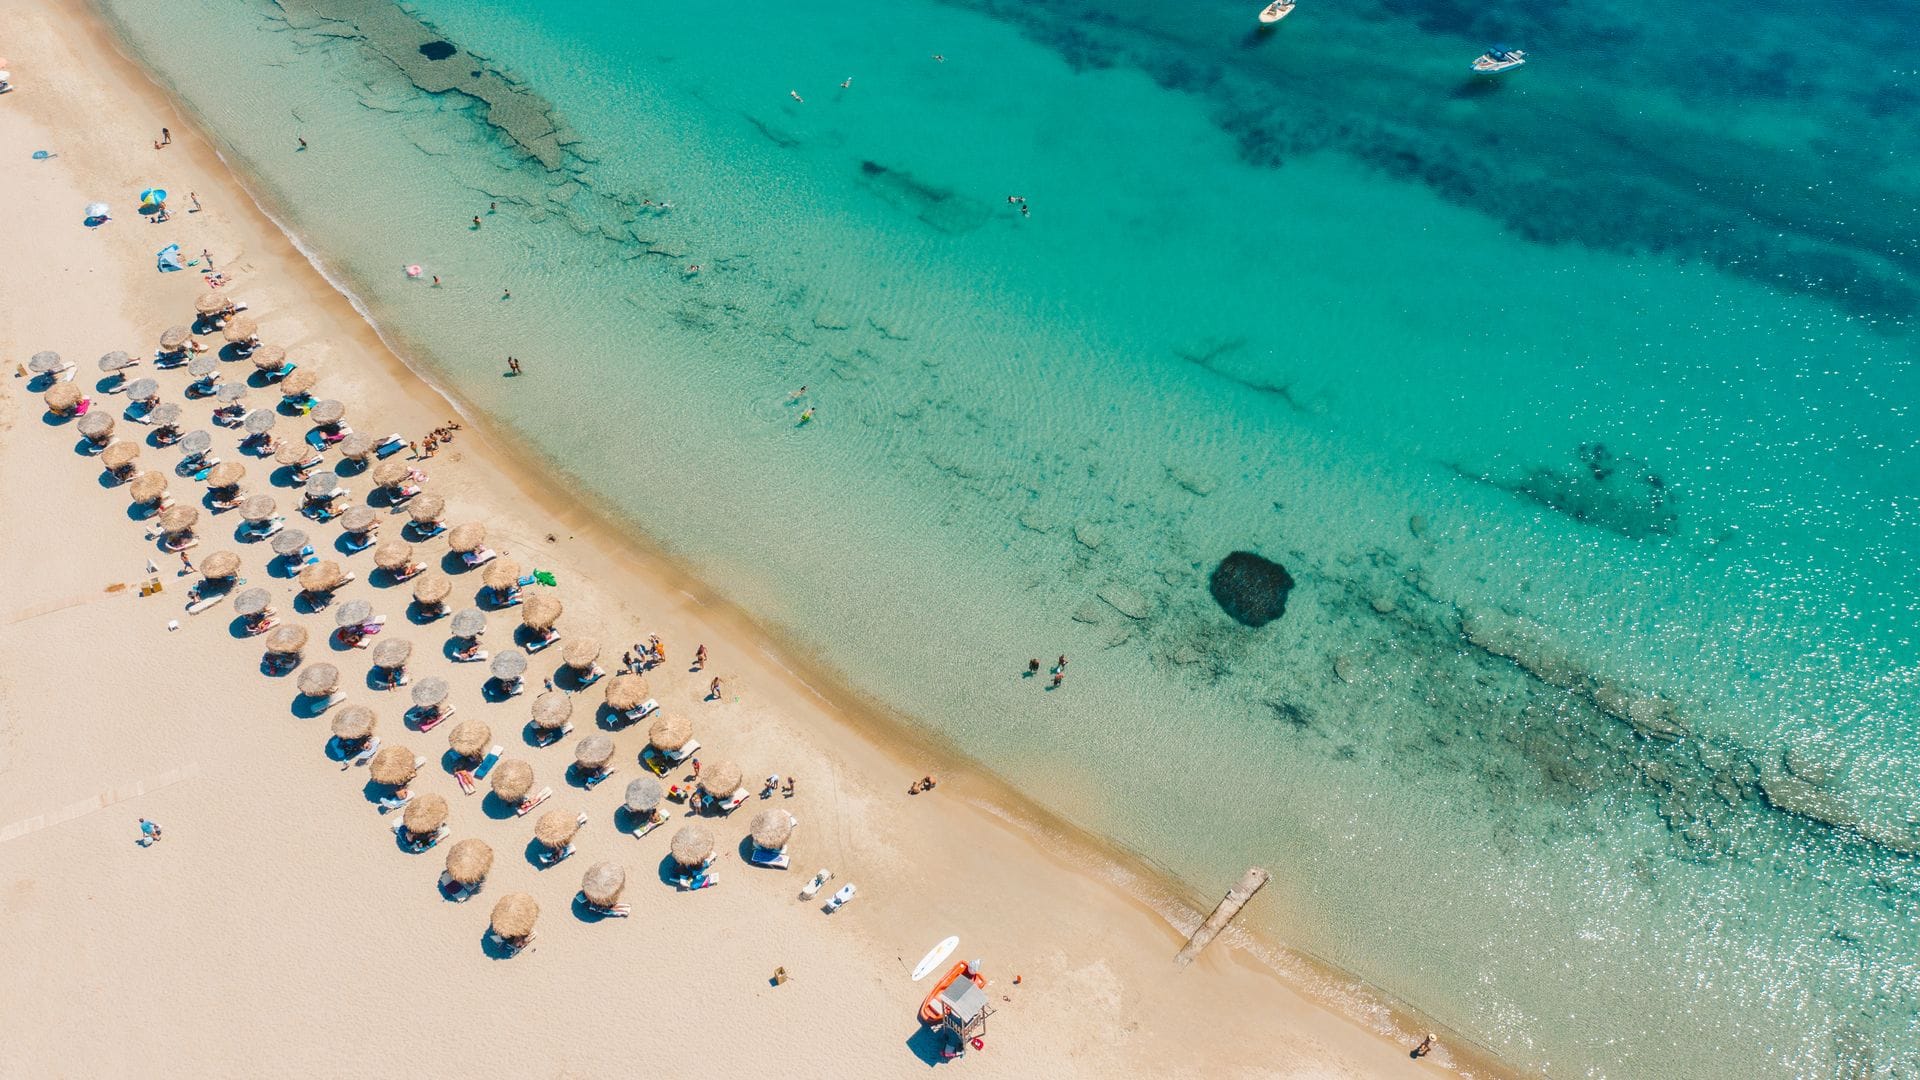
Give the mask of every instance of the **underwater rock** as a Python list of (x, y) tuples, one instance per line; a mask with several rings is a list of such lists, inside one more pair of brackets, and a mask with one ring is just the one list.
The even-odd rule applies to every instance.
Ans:
[(1051, 518), (1035, 510), (1025, 510), (1018, 515), (1017, 520), (1022, 527), (1037, 533), (1048, 533), (1057, 525)]
[(1615, 453), (1599, 442), (1579, 446), (1574, 467), (1562, 470), (1541, 466), (1532, 467), (1517, 481), (1503, 481), (1484, 476), (1475, 478), (1564, 514), (1581, 523), (1594, 525), (1632, 539), (1673, 533), (1675, 523), (1674, 494), (1663, 478), (1643, 459)]
[(1196, 495), (1204, 497), (1212, 493), (1218, 485), (1212, 478), (1175, 466), (1168, 466), (1168, 474), (1179, 486)]
[(1813, 757), (1805, 747), (1796, 746), (1788, 748), (1784, 756), (1784, 764), (1789, 773), (1795, 777), (1817, 787), (1826, 784), (1831, 778), (1831, 770), (1827, 764)]
[(451, 43), (443, 39), (424, 43), (418, 46), (419, 53), (428, 59), (437, 61), (454, 56), (459, 50)]
[(1393, 613), (1397, 608), (1396, 602), (1390, 597), (1381, 595), (1374, 597), (1371, 601), (1371, 606), (1376, 613), (1384, 615)]
[(1075, 524), (1074, 533), (1077, 541), (1089, 549), (1098, 549), (1104, 539), (1104, 534), (1099, 526), (1089, 523)]
[(1602, 682), (1549, 641), (1544, 629), (1524, 618), (1497, 613), (1468, 613), (1461, 616), (1460, 627), (1469, 642), (1491, 654), (1507, 659), (1544, 683), (1585, 696), (1600, 711), (1632, 726), (1639, 735), (1665, 742), (1674, 742), (1686, 737), (1689, 728), (1676, 716), (1673, 704), (1661, 697)]
[(1081, 605), (1071, 616), (1075, 621), (1091, 625), (1098, 625), (1105, 621), (1105, 611), (1101, 606), (1090, 601)]
[(1147, 618), (1152, 613), (1152, 603), (1146, 596), (1137, 590), (1124, 586), (1110, 585), (1097, 592), (1098, 597), (1129, 618), (1140, 620)]
[(1428, 520), (1424, 515), (1416, 513), (1410, 516), (1408, 523), (1409, 531), (1417, 538), (1424, 538), (1428, 530)]
[(1251, 627), (1260, 627), (1282, 616), (1287, 598), (1296, 582), (1282, 565), (1252, 553), (1237, 550), (1220, 561), (1209, 579), (1209, 591), (1213, 598), (1228, 615), (1241, 624)]
[(1343, 654), (1335, 658), (1333, 664), (1334, 673), (1341, 682), (1352, 685), (1357, 680), (1359, 673), (1351, 657)]

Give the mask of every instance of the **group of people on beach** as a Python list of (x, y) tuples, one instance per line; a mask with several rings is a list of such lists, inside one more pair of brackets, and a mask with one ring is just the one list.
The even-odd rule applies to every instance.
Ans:
[(452, 441), (455, 433), (462, 427), (458, 422), (450, 420), (444, 424), (431, 430), (422, 442), (409, 442), (409, 448), (416, 459), (430, 458), (436, 454), (439, 444)]

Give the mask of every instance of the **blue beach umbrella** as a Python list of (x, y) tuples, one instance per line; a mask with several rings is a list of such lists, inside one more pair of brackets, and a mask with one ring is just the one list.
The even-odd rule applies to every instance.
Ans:
[(156, 206), (168, 197), (168, 193), (164, 189), (150, 188), (143, 191), (140, 196), (142, 206)]

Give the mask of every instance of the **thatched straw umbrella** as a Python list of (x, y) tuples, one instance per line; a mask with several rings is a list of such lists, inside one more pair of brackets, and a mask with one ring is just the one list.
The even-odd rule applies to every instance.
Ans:
[(534, 726), (543, 730), (557, 730), (563, 727), (572, 715), (572, 703), (571, 696), (561, 691), (556, 690), (543, 693), (534, 699), (531, 708), (531, 719)]
[(781, 851), (789, 841), (794, 829), (794, 818), (784, 809), (773, 808), (759, 812), (751, 822), (750, 831), (754, 844), (759, 848), (770, 851)]
[(439, 522), (445, 513), (445, 501), (442, 496), (429, 492), (416, 497), (408, 506), (408, 513), (412, 522), (424, 526), (430, 526)]
[[(250, 435), (262, 435), (272, 431), (277, 424), (277, 417), (273, 410), (262, 408), (249, 411), (242, 420), (242, 427)], [(297, 458), (295, 463), (306, 458)]]
[(606, 767), (610, 762), (615, 752), (615, 744), (611, 737), (605, 734), (595, 733), (584, 738), (576, 745), (575, 754), (576, 763), (581, 769), (591, 772), (596, 772)]
[(308, 641), (308, 633), (305, 627), (298, 624), (291, 623), (277, 627), (270, 632), (265, 642), (266, 651), (274, 654), (296, 656), (301, 653)]
[(230, 309), (233, 303), (230, 298), (217, 292), (210, 291), (200, 296), (195, 303), (195, 312), (202, 316), (217, 315)]
[(713, 855), (715, 846), (713, 835), (705, 826), (697, 823), (690, 823), (678, 830), (672, 838), (670, 849), (674, 861), (683, 868), (696, 868), (701, 866)]
[(188, 375), (196, 379), (203, 379), (218, 372), (222, 363), (216, 355), (207, 354), (196, 357), (188, 364)]
[(159, 346), (169, 353), (174, 353), (186, 348), (191, 338), (191, 329), (183, 324), (169, 327), (162, 332), (159, 338)]
[(231, 406), (247, 397), (249, 392), (248, 386), (243, 382), (233, 382), (224, 384), (217, 388), (214, 397), (226, 406)]
[(533, 768), (528, 762), (518, 759), (507, 759), (499, 762), (490, 775), (491, 789), (498, 798), (510, 804), (519, 804), (531, 790), (534, 782)]
[(81, 417), (76, 425), (76, 430), (96, 446), (105, 445), (116, 427), (114, 418), (110, 413), (102, 409), (96, 409)]
[(497, 592), (503, 592), (516, 586), (521, 575), (521, 570), (517, 563), (509, 559), (500, 558), (488, 564), (483, 572), (483, 584)]
[(169, 536), (178, 536), (191, 533), (198, 521), (200, 514), (198, 507), (188, 504), (183, 504), (169, 508), (161, 514), (159, 523), (163, 532)]
[(256, 493), (246, 497), (239, 506), (239, 513), (243, 520), (254, 523), (268, 522), (274, 515), (277, 508), (275, 500), (270, 494)]
[(414, 581), (412, 592), (415, 600), (423, 606), (430, 607), (442, 604), (452, 592), (451, 579), (441, 572), (429, 570), (420, 574)]
[(134, 476), (129, 486), (129, 492), (132, 502), (140, 504), (151, 504), (159, 502), (167, 493), (167, 479), (162, 473), (155, 471), (143, 471)]
[(310, 393), (317, 385), (319, 373), (310, 366), (297, 369), (282, 379), (279, 386), (283, 396), (296, 397)]
[(375, 548), (373, 558), (376, 567), (396, 573), (410, 565), (413, 552), (413, 545), (403, 540), (393, 539), (380, 542)]
[(226, 326), (224, 333), (224, 340), (230, 344), (243, 344), (258, 336), (258, 322), (253, 317), (242, 315), (231, 320)]
[(151, 426), (159, 430), (171, 429), (177, 426), (182, 414), (182, 406), (177, 402), (162, 402), (151, 409), (146, 416)]
[(478, 609), (469, 607), (456, 612), (450, 622), (450, 631), (454, 636), (466, 638), (475, 638), (484, 633), (486, 626), (485, 614)]
[(650, 776), (643, 776), (635, 779), (629, 783), (625, 791), (623, 804), (631, 812), (637, 814), (648, 813), (656, 808), (665, 795), (659, 780)]
[(377, 727), (377, 715), (370, 707), (355, 704), (345, 707), (335, 716), (331, 724), (331, 733), (345, 743), (358, 743), (371, 737)]
[(282, 444), (274, 451), (274, 459), (277, 464), (285, 466), (299, 466), (319, 457), (319, 453), (303, 441), (293, 440)]
[(44, 350), (33, 354), (28, 363), (29, 371), (35, 375), (42, 375), (58, 371), (63, 364), (60, 356), (56, 351)]
[(237, 487), (245, 477), (245, 466), (238, 462), (222, 462), (208, 471), (205, 484), (212, 489), (225, 489)]
[[(103, 374), (113, 374), (123, 372), (139, 362), (125, 351), (116, 350), (104, 354), (99, 358), (98, 367)], [(175, 328), (184, 332), (185, 328)]]
[(524, 939), (532, 934), (539, 912), (538, 904), (531, 896), (524, 893), (514, 893), (506, 895), (496, 904), (491, 917), (492, 928), (499, 937), (509, 940)]
[(548, 847), (557, 850), (566, 846), (578, 832), (579, 828), (578, 814), (556, 809), (543, 814), (536, 823), (535, 838)]
[(308, 413), (308, 419), (317, 426), (330, 426), (338, 424), (345, 418), (345, 404), (337, 399), (326, 399), (317, 403)]
[(521, 678), (527, 670), (529, 661), (526, 654), (516, 649), (508, 649), (495, 654), (490, 662), (490, 676), (504, 682), (509, 682)]
[(375, 465), (371, 473), (371, 479), (377, 485), (383, 487), (398, 487), (404, 484), (408, 478), (410, 467), (402, 460), (385, 460)]
[(369, 776), (375, 783), (392, 786), (401, 786), (411, 781), (417, 774), (416, 757), (411, 750), (397, 744), (384, 747), (375, 754), (369, 765)]
[(275, 372), (282, 369), (286, 360), (286, 349), (276, 345), (262, 345), (252, 354), (251, 359), (256, 370), (267, 373)]
[(175, 446), (182, 456), (183, 463), (204, 456), (211, 448), (211, 434), (204, 430), (198, 430), (187, 433)]
[(303, 493), (307, 498), (316, 500), (329, 496), (339, 488), (339, 478), (337, 473), (330, 468), (315, 471), (309, 475), (303, 486)]
[(409, 660), (413, 649), (412, 642), (403, 638), (384, 636), (372, 649), (372, 662), (374, 666), (387, 669), (396, 669), (404, 667)]
[(576, 638), (567, 643), (563, 652), (564, 663), (570, 668), (580, 671), (590, 670), (597, 660), (601, 650), (599, 641), (593, 638)]
[(270, 542), (271, 549), (279, 556), (290, 559), (298, 557), (309, 545), (309, 539), (302, 529), (287, 529), (275, 535)]
[(253, 587), (240, 592), (234, 599), (234, 608), (239, 614), (250, 617), (264, 612), (271, 604), (271, 594), (265, 588)]
[(198, 566), (203, 577), (212, 580), (224, 580), (234, 578), (241, 568), (241, 560), (235, 552), (220, 550), (205, 556)]
[(327, 560), (304, 568), (299, 572), (298, 581), (302, 591), (316, 593), (330, 593), (345, 583), (345, 574), (338, 562)]
[(140, 448), (138, 443), (126, 439), (110, 443), (102, 452), (101, 459), (104, 466), (111, 471), (118, 472), (130, 466), (137, 460)]
[(126, 385), (125, 394), (129, 401), (137, 403), (149, 403), (155, 401), (159, 396), (160, 390), (158, 382), (154, 377), (147, 376), (131, 381)]
[(723, 800), (730, 798), (741, 786), (743, 772), (738, 764), (730, 760), (723, 760), (703, 769), (697, 784), (698, 789), (712, 798)]
[(361, 462), (373, 454), (376, 444), (375, 436), (364, 432), (356, 432), (345, 437), (340, 444), (340, 454), (344, 459)]
[(450, 879), (463, 886), (471, 887), (484, 881), (490, 871), (494, 857), (491, 849), (482, 839), (468, 838), (453, 844), (446, 858), (446, 871)]
[(459, 723), (449, 732), (449, 746), (459, 756), (466, 759), (478, 759), (484, 754), (491, 743), (491, 729), (486, 723), (476, 720), (467, 720)]
[(372, 507), (361, 505), (356, 505), (351, 507), (341, 515), (340, 524), (345, 532), (358, 535), (367, 533), (378, 524), (378, 515)]
[(344, 602), (335, 612), (336, 627), (363, 626), (373, 619), (373, 613), (370, 602), (365, 599), (356, 598)]
[(47, 409), (55, 414), (64, 415), (76, 409), (83, 395), (79, 387), (70, 382), (59, 382), (45, 392), (43, 399)]
[(331, 694), (337, 689), (339, 681), (339, 672), (338, 667), (330, 663), (321, 662), (308, 665), (301, 670), (297, 683), (300, 694), (311, 697), (325, 697)]
[(466, 554), (478, 551), (484, 545), (486, 534), (485, 526), (476, 522), (469, 522), (453, 527), (449, 534), (449, 546), (454, 553)]
[(590, 867), (583, 876), (581, 891), (589, 903), (602, 908), (611, 907), (617, 903), (626, 883), (626, 873), (624, 867), (612, 862), (599, 862)]
[(533, 597), (522, 606), (522, 623), (528, 630), (543, 634), (553, 629), (564, 610), (563, 605), (559, 599), (543, 593)]
[(609, 680), (605, 692), (605, 700), (610, 709), (618, 713), (625, 713), (637, 708), (649, 698), (649, 686), (644, 676), (630, 673), (622, 673)]
[(681, 714), (663, 715), (654, 720), (649, 730), (649, 743), (656, 749), (669, 754), (677, 753), (692, 740), (692, 725), (690, 719)]
[(431, 836), (447, 823), (449, 815), (448, 801), (439, 793), (428, 793), (416, 797), (406, 807), (402, 819), (405, 830), (416, 838), (426, 838)]
[(450, 693), (450, 684), (446, 679), (438, 677), (427, 677), (415, 684), (411, 692), (411, 700), (415, 706), (424, 709), (436, 708), (446, 700)]

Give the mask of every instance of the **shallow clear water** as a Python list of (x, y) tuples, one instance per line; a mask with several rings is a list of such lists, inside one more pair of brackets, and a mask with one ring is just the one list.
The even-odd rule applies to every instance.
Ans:
[[(421, 92), (420, 27), (379, 1), (107, 0), (133, 45), (207, 120), (284, 215), (431, 372), (500, 418), (745, 604), (1045, 802), (1212, 894), (1251, 861), (1276, 869), (1278, 899), (1255, 907), (1274, 933), (1406, 998), (1514, 1060), (1569, 1076), (1920, 1075), (1916, 821), (1915, 434), (1912, 57), (1899, 8), (1618, 10), (1393, 3), (1297, 13), (1270, 36), (1249, 32), (1254, 4), (811, 4), (767, 9), (427, 0), (406, 9), (473, 54), (437, 63), (518, 79), (492, 117), (463, 94)], [(1240, 548), (1283, 562), (1298, 582), (1282, 619), (1256, 631), (1228, 621), (1205, 589), (1213, 564)], [(1495, 85), (1462, 74), (1487, 37), (1508, 38), (1536, 61)], [(1014, 672), (1065, 651), (1072, 676), (1056, 694)], [(436, 290), (398, 272), (414, 261), (445, 280)], [(499, 378), (508, 353), (529, 377)]]

